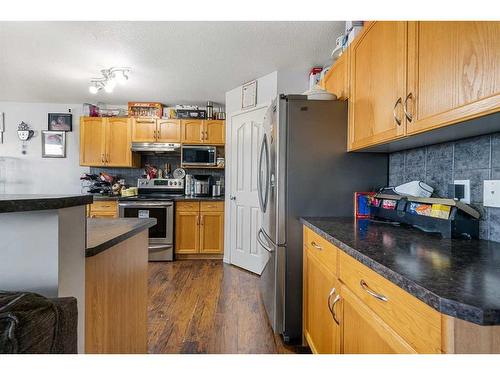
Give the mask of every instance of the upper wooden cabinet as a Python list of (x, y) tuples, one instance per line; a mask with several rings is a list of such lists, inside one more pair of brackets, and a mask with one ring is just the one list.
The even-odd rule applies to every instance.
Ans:
[(342, 54), (335, 62), (327, 73), (324, 79), (323, 85), (322, 85), (324, 89), (336, 95), (339, 100), (347, 100), (349, 97), (349, 61), (350, 63), (349, 56), (350, 48), (347, 48)]
[(154, 142), (177, 143), (181, 142), (181, 129), (180, 120), (172, 119), (160, 119), (138, 118), (134, 118), (132, 124), (132, 142)]
[(188, 144), (201, 144), (220, 145), (224, 145), (225, 141), (225, 122), (222, 120), (181, 120), (181, 142)]
[(370, 145), (395, 139), (404, 136), (406, 123), (403, 111), (403, 101), (406, 95), (407, 22), (372, 22), (367, 25), (360, 36), (352, 43), (350, 51), (350, 75), (349, 136), (349, 149), (358, 149)]
[(407, 123), (407, 134), (413, 134), (440, 127), (497, 111), (500, 105), (500, 22), (409, 22), (408, 37), (408, 58)]
[(160, 142), (173, 143), (177, 143), (181, 141), (181, 129), (180, 120), (172, 119), (168, 119), (166, 120), (162, 119), (157, 121), (157, 141)]
[[(349, 54), (349, 150), (358, 150), (398, 140), (402, 138), (492, 113), (500, 110), (500, 44), (498, 40), (500, 33), (500, 22), (412, 22), (368, 22), (363, 31), (352, 43)], [(452, 140), (460, 134), (450, 134)], [(469, 131), (465, 136), (475, 135)]]
[(181, 120), (181, 140), (183, 143), (200, 144), (204, 143), (204, 135), (203, 130), (204, 132), (203, 120)]
[(104, 164), (105, 160), (105, 143), (106, 139), (105, 134), (105, 119), (98, 117), (82, 117), (80, 120), (80, 165), (85, 166), (99, 166)]
[(85, 166), (101, 166), (124, 167), (131, 167), (138, 166), (140, 162), (139, 156), (131, 152), (131, 118), (110, 118), (88, 117), (82, 117), (80, 121), (80, 165)]

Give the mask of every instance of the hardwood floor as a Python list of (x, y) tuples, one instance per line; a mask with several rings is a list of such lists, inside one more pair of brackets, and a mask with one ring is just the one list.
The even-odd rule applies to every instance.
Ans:
[(219, 260), (183, 260), (172, 262), (149, 262), (148, 346), (149, 353), (296, 353), (295, 348), (284, 345), (280, 337), (274, 335), (267, 319), (258, 291), (258, 276), (233, 266), (228, 265)]

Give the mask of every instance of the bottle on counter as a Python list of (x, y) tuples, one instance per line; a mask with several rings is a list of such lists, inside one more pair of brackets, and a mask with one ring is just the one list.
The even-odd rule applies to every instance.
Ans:
[(192, 175), (188, 174), (185, 177), (185, 194), (186, 196), (190, 196), (193, 194), (192, 185), (193, 180)]

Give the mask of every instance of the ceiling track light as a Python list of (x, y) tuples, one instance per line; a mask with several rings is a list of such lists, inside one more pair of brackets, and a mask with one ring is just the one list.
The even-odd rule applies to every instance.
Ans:
[(91, 79), (89, 89), (89, 93), (96, 94), (103, 89), (108, 93), (112, 93), (117, 84), (123, 85), (128, 81), (131, 68), (125, 67), (111, 67), (113, 68), (105, 69), (101, 70), (102, 77), (96, 78)]

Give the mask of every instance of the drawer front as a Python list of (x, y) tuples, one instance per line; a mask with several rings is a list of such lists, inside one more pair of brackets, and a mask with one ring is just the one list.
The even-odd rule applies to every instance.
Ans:
[(346, 286), (419, 353), (441, 353), (441, 314), (427, 305), (359, 262), (340, 250), (339, 259), (339, 277)]
[(117, 201), (94, 201), (91, 205), (90, 207), (90, 211), (101, 212), (101, 211), (112, 212), (117, 212), (118, 205)]
[(201, 204), (201, 211), (204, 212), (219, 212), (224, 211), (224, 202), (218, 202), (202, 201)]
[(335, 275), (339, 274), (338, 273), (338, 249), (332, 244), (308, 228), (304, 226), (304, 246), (311, 250), (311, 255), (315, 256), (319, 260)]
[(197, 201), (190, 202), (176, 202), (176, 210), (186, 212), (199, 211), (200, 207), (200, 203), (201, 202)]

